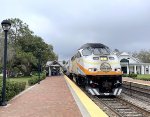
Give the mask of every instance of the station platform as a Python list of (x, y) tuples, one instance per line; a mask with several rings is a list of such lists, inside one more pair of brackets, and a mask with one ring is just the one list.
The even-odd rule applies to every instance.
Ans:
[(150, 81), (139, 80), (128, 77), (123, 77), (123, 82), (130, 82), (141, 85), (150, 86)]
[(70, 79), (65, 76), (54, 76), (52, 77), (48, 77), (44, 80), (39, 83), (41, 84), (37, 84), (27, 89), (17, 96), (8, 102), (7, 106), (1, 107), (0, 108), (0, 117), (83, 117), (108, 117), (99, 107), (82, 92)]

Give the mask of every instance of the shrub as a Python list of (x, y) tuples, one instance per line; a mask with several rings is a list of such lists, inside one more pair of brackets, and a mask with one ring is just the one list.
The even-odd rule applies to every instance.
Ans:
[[(18, 82), (10, 81), (6, 81), (6, 99), (7, 101), (11, 99), (13, 97), (18, 94), (25, 89), (26, 85), (26, 82)], [(0, 92), (3, 92), (2, 91), (2, 79), (0, 82)], [(0, 101), (1, 99), (1, 93), (0, 94)]]
[(129, 73), (129, 77), (133, 78), (137, 77), (137, 74), (132, 74), (134, 73), (130, 74)]
[(122, 77), (129, 77), (133, 78), (137, 77), (137, 74), (132, 74), (134, 73), (130, 74), (123, 74)]
[(129, 77), (129, 75), (127, 74), (123, 74), (122, 77)]
[(43, 72), (42, 75), (42, 80), (46, 78), (46, 72)]
[(42, 73), (39, 80), (39, 77), (35, 76), (28, 80), (28, 82), (29, 86), (33, 85), (39, 82), (40, 79), (40, 81), (46, 78), (46, 73)]
[(136, 79), (141, 80), (150, 81), (150, 75), (148, 74), (141, 74), (137, 76)]
[(29, 87), (30, 86), (36, 84), (38, 81), (39, 83), (39, 78), (38, 77), (34, 77), (28, 80)]

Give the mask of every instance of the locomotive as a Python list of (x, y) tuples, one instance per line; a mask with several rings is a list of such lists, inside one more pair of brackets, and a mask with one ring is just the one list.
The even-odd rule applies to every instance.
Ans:
[(66, 65), (67, 71), (67, 75), (77, 83), (78, 85), (83, 86), (85, 87), (87, 91), (93, 95), (114, 95), (116, 96), (121, 94), (122, 88), (121, 89), (122, 81), (122, 73), (121, 69), (120, 62), (118, 59), (117, 55), (113, 54), (110, 49), (106, 45), (99, 43), (88, 43), (83, 45), (82, 45), (72, 57), (69, 61), (68, 60)]

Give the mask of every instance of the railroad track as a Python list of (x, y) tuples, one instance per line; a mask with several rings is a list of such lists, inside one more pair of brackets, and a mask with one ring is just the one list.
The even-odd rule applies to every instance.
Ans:
[(148, 117), (150, 116), (150, 112), (135, 105), (130, 102), (129, 102), (126, 100), (119, 98), (120, 97), (114, 98), (103, 98), (95, 97), (94, 101), (95, 99), (95, 101), (97, 100), (108, 108), (112, 111), (119, 117)]
[[(87, 92), (84, 88), (80, 87), (82, 91), (84, 91), (88, 97), (92, 100), (103, 110), (109, 115), (107, 116), (114, 117), (150, 117), (150, 111), (129, 101), (124, 99), (121, 97), (103, 97), (93, 96)], [(133, 88), (133, 86), (127, 89), (128, 86), (125, 88), (128, 90), (127, 93), (129, 96), (129, 97), (136, 98), (143, 100), (144, 100), (146, 101), (142, 103), (146, 103), (149, 102), (149, 91), (148, 94), (146, 92), (148, 91), (144, 89), (140, 89), (138, 88), (137, 93), (136, 90), (137, 88), (137, 87)], [(137, 95), (132, 94), (135, 93), (136, 91), (136, 94)], [(145, 98), (145, 99), (143, 98), (144, 96)], [(139, 95), (140, 93), (140, 97)], [(130, 89), (130, 92), (129, 90)]]
[(149, 103), (150, 106), (150, 94), (143, 92), (142, 92), (138, 90), (132, 89), (125, 87), (123, 87), (123, 89), (122, 93), (123, 93), (135, 99), (137, 99), (146, 103)]
[[(139, 84), (134, 83), (130, 82), (124, 81), (122, 86), (123, 88), (123, 89), (122, 93), (130, 97), (140, 101), (147, 104), (148, 105), (150, 105), (150, 86)], [(148, 110), (150, 110), (149, 108)]]
[(91, 97), (91, 101), (92, 100), (101, 108), (111, 117), (150, 117), (150, 111), (149, 111), (144, 108), (138, 106), (132, 103), (127, 100), (123, 99), (120, 97), (107, 97), (93, 96), (90, 94), (84, 89), (80, 87), (82, 91), (83, 90), (90, 99)]
[(143, 95), (150, 96), (150, 86), (139, 84), (134, 83), (130, 82), (128, 82), (124, 81), (122, 85), (122, 87), (126, 89), (131, 90), (142, 93), (142, 95), (145, 94)]

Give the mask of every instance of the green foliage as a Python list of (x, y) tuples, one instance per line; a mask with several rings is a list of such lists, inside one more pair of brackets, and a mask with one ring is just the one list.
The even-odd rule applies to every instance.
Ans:
[(128, 76), (132, 78), (138, 77), (137, 76), (137, 74), (133, 74), (133, 73)]
[(129, 75), (127, 74), (123, 74), (122, 77), (129, 77)]
[[(37, 70), (38, 68), (38, 60), (41, 59), (40, 62), (43, 70), (46, 65), (46, 62), (49, 60), (57, 60), (58, 58), (58, 56), (54, 53), (52, 45), (45, 43), (41, 37), (34, 35), (34, 33), (30, 30), (28, 25), (18, 18), (12, 18), (10, 19), (9, 19), (12, 25), (10, 31), (9, 30), (8, 47), (8, 60), (7, 69), (9, 74), (7, 75), (13, 77), (15, 76), (13, 75), (18, 76), (17, 74), (21, 73), (25, 76), (30, 76), (32, 70)], [(0, 58), (1, 62), (3, 56), (1, 56), (3, 51), (3, 42), (1, 42), (4, 40), (0, 40)], [(4, 35), (0, 28), (0, 38), (4, 38)], [(0, 65), (0, 69), (2, 69), (1, 63)], [(41, 50), (41, 52), (38, 51)], [(39, 55), (40, 52), (40, 57)], [(15, 66), (15, 70), (14, 68)]]
[[(14, 96), (18, 94), (24, 90), (26, 87), (28, 82), (28, 86), (29, 84), (30, 86), (36, 84), (38, 81), (39, 83), (39, 79), (38, 76), (34, 76), (32, 77), (27, 77), (19, 78), (15, 78), (7, 79), (6, 84), (6, 99), (7, 101), (14, 97)], [(41, 75), (40, 81), (44, 79), (46, 78), (46, 74), (44, 71)], [(0, 77), (0, 91), (1, 93), (2, 91), (2, 80)], [(0, 100), (1, 100), (1, 96), (2, 97), (0, 92)]]
[(146, 77), (140, 78), (135, 77), (134, 79), (147, 81), (150, 81), (150, 78), (144, 78)]
[(123, 74), (122, 77), (129, 77), (133, 78), (137, 77), (137, 74), (132, 74), (134, 73), (130, 74)]
[(136, 78), (136, 79), (141, 80), (150, 81), (150, 74), (139, 74)]
[(22, 77), (10, 78), (6, 79), (9, 81), (20, 82), (26, 82), (26, 89), (29, 85), (28, 84), (28, 80), (32, 78), (31, 76), (26, 77), (22, 76), (24, 77), (20, 76)]
[(16, 60), (18, 60), (16, 62), (18, 63), (15, 63), (16, 65), (24, 75), (25, 76), (30, 76), (31, 70), (32, 72), (32, 68), (33, 64), (35, 67), (37, 64), (37, 60), (35, 56), (32, 56), (34, 55), (30, 52), (21, 52), (19, 51), (16, 56)]
[(39, 59), (39, 55), (40, 53), (42, 63), (44, 64), (49, 60), (53, 60), (57, 59), (57, 57), (53, 51), (53, 46), (51, 45), (46, 44), (41, 37), (31, 35), (27, 37), (23, 37), (18, 41), (18, 45), (20, 45), (20, 49), (25, 52), (29, 52), (33, 54), (34, 57), (35, 55), (36, 59)]
[[(18, 94), (25, 89), (26, 85), (26, 82), (18, 82), (6, 81), (6, 99), (7, 101), (11, 99), (13, 97)], [(0, 80), (0, 91), (1, 93), (2, 89), (2, 80)], [(0, 92), (0, 101), (1, 100), (1, 96), (2, 98), (1, 94)]]
[(42, 74), (42, 80), (46, 78), (46, 72), (45, 70)]
[(66, 64), (66, 62), (67, 61), (63, 60), (63, 64)]
[(150, 63), (150, 50), (142, 50), (138, 52), (133, 52), (132, 55), (140, 60), (145, 63)]
[(10, 36), (11, 41), (12, 39), (12, 43), (16, 44), (17, 42), (20, 38), (20, 37), (30, 35), (34, 33), (29, 29), (29, 27), (26, 23), (22, 23), (24, 22), (18, 18), (10, 18), (12, 19), (8, 19), (11, 23), (11, 28), (9, 32), (10, 32), (9, 36)]
[(46, 78), (46, 73), (42, 73), (41, 77), (40, 75), (40, 80), (38, 76), (33, 77), (30, 79), (28, 81), (29, 86), (33, 85)]
[(28, 82), (29, 86), (33, 85), (39, 82), (39, 78), (38, 77), (34, 77), (28, 80)]
[(150, 81), (150, 74), (129, 74), (131, 75), (127, 74), (123, 74), (122, 76), (125, 77), (130, 77), (134, 79), (141, 80)]

